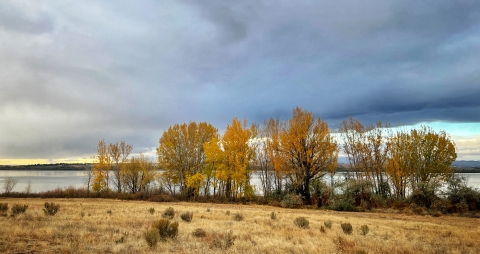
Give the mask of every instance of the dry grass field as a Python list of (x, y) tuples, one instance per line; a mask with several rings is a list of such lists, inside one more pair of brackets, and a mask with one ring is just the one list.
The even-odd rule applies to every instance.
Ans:
[[(96, 199), (7, 199), (0, 199), (0, 203), (28, 205), (26, 213), (13, 217), (0, 217), (0, 253), (163, 253), (167, 252), (184, 253), (473, 253), (480, 253), (480, 219), (451, 216), (434, 217), (430, 216), (409, 215), (395, 211), (354, 213), (303, 209), (286, 209), (275, 207), (255, 205), (241, 205), (198, 203), (157, 203), (138, 201), (127, 201)], [(180, 222), (176, 239), (161, 241), (154, 247), (149, 247), (143, 236), (153, 222), (160, 219), (163, 212), (167, 207), (173, 207), (176, 213), (173, 220)], [(43, 211), (43, 204), (47, 201), (61, 205), (58, 214), (54, 216), (46, 216)], [(309, 228), (305, 229), (295, 226), (294, 219), (301, 216), (309, 219)], [(193, 212), (193, 220), (187, 223), (180, 218), (180, 214), (188, 211)], [(351, 223), (353, 231), (350, 235), (342, 232), (341, 223)], [(206, 231), (205, 237), (195, 237), (192, 233), (199, 228)], [(361, 232), (361, 225), (368, 225), (369, 231), (365, 236)], [(228, 247), (227, 241), (230, 230), (234, 245)], [(237, 213), (243, 215), (243, 220), (239, 221), (233, 219)], [(331, 228), (326, 227), (324, 222), (332, 221)], [(152, 207), (156, 210), (152, 215), (148, 210)], [(276, 214), (276, 219), (271, 218), (272, 211)]]

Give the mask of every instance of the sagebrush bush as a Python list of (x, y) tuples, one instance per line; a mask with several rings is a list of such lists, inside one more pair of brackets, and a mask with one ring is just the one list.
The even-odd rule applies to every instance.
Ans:
[(349, 223), (342, 223), (341, 226), (342, 229), (345, 234), (351, 234), (353, 230), (353, 228), (351, 224)]
[(47, 202), (44, 203), (44, 208), (43, 210), (46, 216), (47, 215), (52, 216), (56, 215), (60, 207), (61, 206), (52, 202), (51, 203)]
[(150, 214), (154, 214), (155, 210), (152, 206), (151, 208), (148, 209), (150, 210), (148, 210)]
[(178, 234), (178, 229), (179, 223), (177, 222), (170, 222), (170, 220), (166, 219), (162, 219), (153, 223), (152, 228), (153, 228), (157, 229), (160, 237), (160, 239), (164, 240), (168, 238), (170, 238), (175, 239)]
[(212, 244), (212, 247), (223, 249), (225, 250), (229, 248), (234, 245), (234, 242), (236, 238), (237, 237), (233, 235), (233, 231), (230, 230), (223, 234), (217, 234), (216, 233), (215, 238)]
[(362, 225), (360, 229), (361, 230), (361, 234), (364, 235), (368, 234), (369, 230), (369, 229), (368, 225)]
[(8, 203), (0, 203), (0, 216), (6, 216), (6, 214), (8, 210)]
[(305, 229), (309, 227), (309, 223), (308, 219), (307, 219), (304, 217), (298, 217), (294, 220), (294, 224), (298, 227), (303, 228)]
[(230, 215), (231, 214), (229, 210), (227, 210), (226, 213), (226, 215)]
[(160, 235), (158, 230), (155, 228), (151, 228), (147, 230), (143, 236), (144, 236), (144, 238), (150, 247), (152, 247), (156, 246), (156, 245), (160, 239)]
[(164, 218), (173, 219), (175, 215), (175, 212), (173, 208), (171, 207), (168, 208), (163, 212), (162, 217)]
[(21, 213), (25, 213), (28, 207), (28, 205), (24, 205), (14, 204), (11, 209), (12, 215), (16, 215)]
[(326, 231), (323, 225), (322, 227), (321, 225), (320, 230), (321, 233), (326, 233)]
[(204, 237), (206, 236), (206, 232), (205, 230), (201, 228), (199, 228), (195, 229), (192, 233), (192, 235), (195, 237)]
[(244, 218), (244, 216), (240, 213), (236, 213), (233, 218), (235, 221), (242, 221)]
[(276, 216), (275, 212), (271, 212), (270, 217), (272, 220), (276, 220)]
[(193, 217), (193, 212), (186, 212), (182, 213), (180, 217), (181, 217), (182, 220), (187, 222), (191, 222), (191, 221)]
[(329, 228), (330, 229), (332, 225), (332, 221), (329, 220), (324, 222), (325, 227)]

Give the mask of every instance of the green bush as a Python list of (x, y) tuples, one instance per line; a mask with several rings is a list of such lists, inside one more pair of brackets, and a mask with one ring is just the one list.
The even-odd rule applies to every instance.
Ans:
[(361, 230), (361, 234), (364, 235), (368, 234), (369, 230), (369, 229), (368, 225), (362, 225), (360, 229)]
[(144, 237), (144, 238), (150, 247), (152, 247), (156, 246), (156, 245), (160, 239), (160, 235), (158, 230), (155, 228), (151, 228), (145, 232)]
[(309, 228), (309, 223), (308, 219), (307, 219), (304, 217), (297, 217), (294, 221), (294, 223), (297, 227), (304, 228), (304, 229)]
[(205, 230), (201, 228), (199, 228), (195, 229), (192, 233), (192, 235), (195, 237), (204, 237), (206, 236), (206, 232)]
[(52, 216), (56, 215), (59, 209), (60, 205), (56, 204), (52, 202), (50, 204), (49, 202), (45, 202), (44, 204), (44, 208), (43, 210), (46, 216), (47, 215)]
[(156, 210), (152, 207), (150, 208), (149, 208), (148, 212), (149, 210), (149, 213), (153, 215), (155, 211)]
[(12, 215), (16, 215), (21, 213), (25, 213), (28, 207), (29, 206), (25, 205), (14, 204), (11, 209)]
[(8, 203), (0, 203), (0, 216), (6, 216), (6, 214), (8, 210)]
[(171, 222), (167, 219), (161, 219), (161, 220), (154, 222), (155, 223), (151, 226), (159, 232), (160, 239), (164, 240), (168, 238), (170, 238), (175, 239), (178, 234), (178, 226), (179, 226), (178, 222)]
[(353, 230), (353, 228), (351, 224), (349, 223), (342, 223), (341, 226), (342, 229), (345, 234), (351, 234)]
[(186, 212), (182, 213), (180, 217), (181, 217), (182, 220), (187, 222), (191, 222), (191, 221), (193, 217), (193, 212)]
[(338, 201), (334, 203), (333, 208), (333, 210), (340, 211), (356, 211), (356, 209), (352, 202), (348, 201), (350, 200), (343, 199), (342, 200), (338, 200)]
[(325, 227), (326, 227), (330, 229), (332, 226), (332, 221), (329, 220), (324, 222)]
[(300, 195), (290, 194), (286, 194), (280, 203), (282, 207), (289, 208), (295, 208), (300, 206), (303, 205), (303, 201), (301, 196)]
[(238, 213), (236, 213), (233, 218), (235, 221), (241, 221), (245, 218), (244, 217), (242, 214)]
[(175, 212), (173, 208), (171, 207), (168, 208), (163, 212), (162, 217), (165, 218), (172, 219), (174, 218)]

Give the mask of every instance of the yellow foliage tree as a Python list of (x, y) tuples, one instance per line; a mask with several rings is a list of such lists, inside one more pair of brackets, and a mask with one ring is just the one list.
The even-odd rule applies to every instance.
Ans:
[(96, 159), (96, 163), (94, 163), (93, 174), (93, 182), (92, 187), (93, 191), (97, 192), (104, 191), (109, 191), (109, 181), (110, 183), (109, 177), (111, 166), (111, 159), (108, 152), (108, 148), (104, 140), (98, 142), (96, 151), (97, 151)]
[(180, 189), (185, 196), (190, 197), (194, 195), (194, 189), (187, 187), (187, 176), (203, 172), (204, 166), (204, 151), (203, 144), (211, 140), (217, 133), (217, 129), (210, 124), (203, 122), (197, 123), (193, 121), (188, 124), (176, 124), (165, 131), (159, 141), (159, 146), (157, 149), (158, 161), (161, 168), (165, 171), (163, 176), (168, 182), (180, 185)]
[(197, 195), (198, 196), (200, 188), (201, 188), (204, 183), (205, 177), (205, 175), (199, 172), (198, 172), (193, 175), (188, 175), (186, 181), (186, 186), (194, 190), (194, 199)]
[(122, 176), (123, 183), (126, 189), (131, 193), (135, 193), (139, 191), (145, 191), (147, 187), (156, 177), (157, 172), (157, 168), (154, 163), (141, 153), (138, 157), (131, 157), (128, 163), (125, 163), (122, 168)]

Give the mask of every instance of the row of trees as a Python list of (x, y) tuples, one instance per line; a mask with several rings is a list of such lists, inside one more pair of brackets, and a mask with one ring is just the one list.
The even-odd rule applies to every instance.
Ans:
[(238, 198), (249, 199), (254, 196), (255, 191), (251, 183), (252, 175), (255, 171), (261, 179), (261, 191), (266, 196), (278, 195), (286, 193), (300, 194), (306, 204), (312, 201), (312, 184), (318, 182), (326, 173), (332, 176), (336, 173), (339, 153), (346, 157), (354, 180), (366, 182), (370, 191), (383, 196), (405, 197), (411, 191), (432, 186), (449, 178), (452, 172), (451, 164), (456, 158), (455, 145), (445, 132), (434, 132), (430, 127), (408, 130), (392, 128), (387, 124), (381, 123), (365, 127), (358, 120), (351, 118), (343, 121), (337, 130), (330, 130), (325, 121), (314, 117), (313, 113), (297, 107), (293, 111), (292, 117), (287, 120), (269, 119), (261, 126), (234, 118), (221, 136), (212, 124), (191, 122), (172, 126), (161, 135), (157, 150), (159, 171), (154, 163), (147, 160), (144, 156), (128, 158), (133, 147), (125, 143), (106, 145), (105, 141), (100, 141), (97, 148), (97, 162), (94, 167), (93, 190), (100, 191), (113, 188), (118, 192), (127, 191), (133, 193), (143, 189), (155, 179), (166, 189), (173, 193), (177, 192), (187, 198), (192, 198), (201, 195), (234, 199)]
[[(98, 192), (114, 190), (119, 193), (126, 192), (134, 193), (146, 189), (149, 184), (154, 181), (158, 171), (157, 166), (144, 155), (134, 156), (129, 157), (132, 150), (133, 146), (124, 142), (107, 144), (103, 139), (97, 146), (97, 150), (96, 163), (94, 163), (92, 171), (89, 172), (91, 177), (88, 177), (87, 184), (91, 182), (93, 191)], [(88, 190), (91, 187), (87, 186)]]

